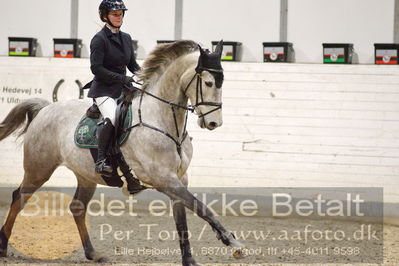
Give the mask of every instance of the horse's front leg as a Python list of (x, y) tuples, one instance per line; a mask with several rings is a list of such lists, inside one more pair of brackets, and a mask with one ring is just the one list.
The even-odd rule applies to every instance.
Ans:
[(173, 200), (178, 200), (186, 207), (194, 212), (200, 217), (209, 223), (212, 228), (217, 234), (217, 238), (221, 240), (225, 245), (235, 248), (237, 248), (237, 252), (234, 253), (234, 257), (239, 258), (242, 256), (242, 249), (246, 247), (235, 238), (233, 234), (226, 230), (214, 216), (207, 206), (200, 201), (192, 195), (182, 183), (176, 179), (169, 179), (170, 182), (165, 182), (163, 187), (157, 187), (157, 190), (169, 196)]
[(173, 215), (175, 220), (177, 231), (179, 236), (179, 240), (180, 248), (182, 255), (182, 265), (185, 266), (194, 266), (198, 265), (192, 256), (190, 248), (189, 238), (188, 231), (186, 216), (185, 206), (179, 201), (178, 200), (174, 200), (172, 201), (173, 211)]

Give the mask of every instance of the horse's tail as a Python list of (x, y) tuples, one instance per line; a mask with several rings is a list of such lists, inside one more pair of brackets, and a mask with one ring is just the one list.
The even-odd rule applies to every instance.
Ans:
[(18, 135), (19, 136), (23, 135), (27, 130), (29, 126), (33, 119), (34, 119), (41, 109), (50, 104), (50, 102), (44, 99), (38, 98), (33, 98), (25, 101), (15, 106), (9, 113), (6, 117), (0, 124), (0, 140), (2, 140), (8, 136), (22, 126), (27, 118), (27, 121), (25, 127)]

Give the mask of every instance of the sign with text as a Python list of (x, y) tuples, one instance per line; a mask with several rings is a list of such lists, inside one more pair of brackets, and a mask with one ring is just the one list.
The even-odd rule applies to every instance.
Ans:
[[(252, 265), (266, 263), (383, 263), (383, 190), (379, 188), (214, 188), (190, 188), (195, 197), (201, 201), (229, 232), (233, 233), (236, 239), (245, 245), (243, 252), (244, 258), (239, 262)], [(154, 191), (146, 191), (137, 196), (123, 197), (114, 189), (100, 188), (87, 207), (87, 223), (94, 246), (106, 254), (112, 263), (165, 263), (180, 263), (179, 233), (176, 228), (173, 216), (173, 204), (166, 196)], [(71, 204), (75, 189), (46, 188), (33, 195), (20, 213), (13, 234), (17, 235), (10, 243), (14, 253), (37, 259), (58, 259), (54, 262), (85, 261), (83, 254), (74, 252), (80, 247), (78, 234), (73, 221), (73, 215), (80, 215), (85, 208), (77, 202)], [(187, 236), (191, 244), (191, 253), (199, 263), (238, 263), (233, 256), (235, 247), (225, 246), (217, 237), (211, 225), (203, 220), (195, 213), (188, 211), (188, 229)], [(1, 188), (1, 200), (11, 199), (11, 189)], [(51, 244), (51, 253), (39, 248), (46, 243), (48, 237)], [(8, 208), (4, 206), (0, 211), (5, 218)], [(33, 237), (39, 234), (42, 238)]]
[(88, 59), (73, 60), (72, 62), (64, 62), (60, 59), (38, 58), (1, 58), (0, 63), (0, 119), (3, 119), (11, 108), (25, 99), (37, 97), (46, 99), (53, 102), (58, 101), (83, 98), (81, 87), (87, 82), (91, 80), (93, 76), (90, 70)]

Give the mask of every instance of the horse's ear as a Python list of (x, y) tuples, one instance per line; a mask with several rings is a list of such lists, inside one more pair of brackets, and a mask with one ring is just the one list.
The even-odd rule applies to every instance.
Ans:
[(223, 40), (221, 40), (217, 45), (215, 49), (215, 53), (219, 55), (220, 57), (222, 56), (223, 46)]
[(198, 44), (198, 47), (200, 51), (201, 56), (207, 55), (206, 54), (206, 53), (202, 47)]

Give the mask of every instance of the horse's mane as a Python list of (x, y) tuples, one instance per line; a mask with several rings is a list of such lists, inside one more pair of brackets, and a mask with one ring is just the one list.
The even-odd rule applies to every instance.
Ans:
[(179, 57), (183, 55), (191, 53), (199, 49), (197, 43), (193, 41), (189, 40), (180, 40), (172, 43), (162, 44), (157, 46), (148, 56), (145, 60), (142, 66), (142, 70), (138, 73), (139, 77), (143, 82), (145, 86), (149, 84), (151, 80), (157, 79), (164, 71), (170, 63)]

